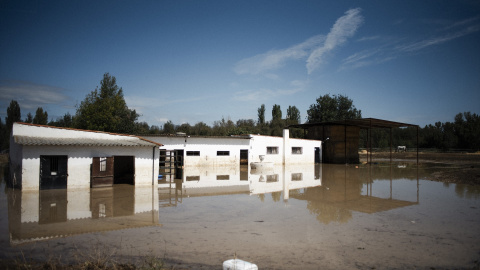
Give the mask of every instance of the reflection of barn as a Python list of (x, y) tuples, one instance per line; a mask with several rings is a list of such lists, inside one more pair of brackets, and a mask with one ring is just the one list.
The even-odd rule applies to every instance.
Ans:
[(371, 130), (379, 128), (390, 129), (390, 153), (392, 150), (392, 129), (403, 127), (417, 127), (417, 150), (418, 148), (418, 126), (416, 125), (371, 118), (365, 118), (361, 119), (356, 119), (303, 124), (289, 126), (292, 127), (303, 128), (305, 132), (305, 138), (319, 140), (323, 141), (323, 163), (333, 163), (337, 164), (344, 163), (350, 163), (354, 164), (359, 163), (359, 154), (358, 154), (360, 134), (361, 129), (367, 130), (368, 138), (368, 146), (371, 154)]

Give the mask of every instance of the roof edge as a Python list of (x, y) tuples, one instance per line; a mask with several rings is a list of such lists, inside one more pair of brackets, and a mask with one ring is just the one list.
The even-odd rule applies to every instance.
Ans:
[(93, 130), (89, 130), (73, 128), (64, 127), (60, 127), (45, 125), (36, 124), (20, 122), (15, 122), (14, 124), (24, 125), (28, 126), (39, 127), (56, 129), (63, 130), (67, 130), (85, 132), (98, 133), (111, 135), (118, 136), (123, 136), (137, 138), (146, 142), (148, 142), (154, 144), (158, 146), (164, 146), (163, 144), (151, 141), (140, 136), (128, 134), (113, 133), (109, 132)]

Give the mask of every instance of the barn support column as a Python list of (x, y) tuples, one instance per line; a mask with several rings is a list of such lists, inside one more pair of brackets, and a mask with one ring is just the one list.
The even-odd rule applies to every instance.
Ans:
[(392, 129), (390, 126), (390, 162), (392, 162), (392, 140), (393, 142), (392, 135)]
[(416, 127), (417, 131), (417, 146), (416, 144), (417, 152), (417, 166), (418, 168), (419, 156), (419, 126)]
[(347, 127), (345, 123), (344, 128), (344, 159), (346, 165), (347, 163)]

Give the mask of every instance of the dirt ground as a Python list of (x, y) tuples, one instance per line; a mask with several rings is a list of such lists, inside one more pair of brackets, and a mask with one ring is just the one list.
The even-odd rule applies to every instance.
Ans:
[[(418, 152), (418, 159), (419, 163), (437, 163), (450, 165), (454, 165), (449, 170), (437, 171), (431, 174), (431, 180), (442, 182), (467, 184), (474, 185), (480, 185), (480, 152), (472, 153), (452, 153), (430, 152)], [(404, 152), (402, 153), (392, 153), (392, 161), (402, 161), (417, 162), (417, 152)], [(390, 159), (390, 152), (374, 152), (372, 155), (372, 162), (389, 161)], [(360, 162), (367, 162), (367, 153), (360, 153)]]

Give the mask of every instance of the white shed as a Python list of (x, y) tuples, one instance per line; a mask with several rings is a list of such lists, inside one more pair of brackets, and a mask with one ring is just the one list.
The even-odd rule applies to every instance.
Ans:
[(170, 152), (180, 167), (211, 166), (228, 166), (244, 164), (248, 164), (260, 161), (259, 156), (261, 155), (265, 156), (265, 162), (271, 162), (276, 165), (291, 164), (312, 164), (321, 162), (321, 152), (322, 142), (319, 140), (313, 140), (290, 138), (288, 129), (284, 129), (282, 137), (255, 135), (225, 136), (223, 137), (189, 136), (183, 133), (175, 135), (145, 136), (146, 139), (157, 142), (162, 142), (163, 146), (160, 149), (160, 163), (169, 158)]
[(162, 144), (150, 141), (138, 136), (115, 134), (103, 132), (73, 129), (22, 123), (14, 123), (10, 140), (10, 166), (11, 184), (24, 190), (54, 189), (63, 188), (85, 188), (107, 186), (119, 183), (132, 184), (140, 186), (145, 185), (156, 185), (159, 162), (159, 148)]

